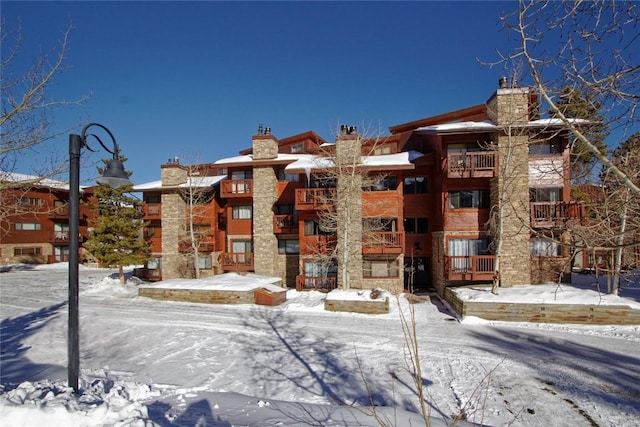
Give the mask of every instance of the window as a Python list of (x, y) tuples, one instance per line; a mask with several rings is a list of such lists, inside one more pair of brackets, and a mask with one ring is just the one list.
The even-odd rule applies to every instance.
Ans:
[(242, 170), (238, 171), (232, 171), (231, 174), (231, 179), (237, 180), (246, 179), (251, 179), (253, 178), (252, 174), (252, 170)]
[(326, 235), (330, 233), (322, 229), (318, 220), (314, 219), (308, 219), (304, 221), (304, 236), (321, 235)]
[(530, 201), (535, 202), (551, 202), (562, 201), (562, 188), (557, 188), (552, 187), (548, 188), (530, 188)]
[(423, 176), (419, 177), (408, 177), (404, 178), (404, 194), (422, 194), (428, 192), (427, 178)]
[(393, 232), (397, 231), (397, 218), (363, 218), (362, 221), (363, 231), (366, 232), (368, 231)]
[(282, 240), (278, 240), (278, 254), (299, 254), (299, 240), (295, 239), (284, 239)]
[(391, 154), (392, 152), (392, 146), (390, 145), (386, 145), (384, 146), (378, 147), (374, 149), (374, 155), (382, 155)]
[(394, 176), (389, 176), (382, 178), (377, 181), (372, 185), (366, 188), (365, 187), (365, 191), (394, 191), (397, 187), (397, 178)]
[(279, 215), (291, 215), (295, 213), (295, 208), (293, 204), (277, 204), (276, 207), (276, 214)]
[(250, 205), (243, 205), (239, 206), (233, 206), (232, 209), (232, 218), (235, 219), (252, 219), (252, 206)]
[(67, 240), (69, 237), (69, 225), (67, 224), (63, 224), (55, 223), (54, 226), (54, 233), (55, 239), (60, 240)]
[(144, 196), (144, 202), (149, 203), (161, 203), (161, 195), (159, 194), (150, 194)]
[(448, 239), (448, 254), (451, 258), (450, 261), (450, 268), (452, 272), (459, 273), (466, 273), (472, 270), (472, 261), (470, 257), (489, 254), (488, 246), (490, 241), (486, 238), (481, 238), (477, 239)]
[(278, 169), (278, 181), (283, 182), (299, 182), (300, 178), (300, 174), (292, 174), (286, 173), (284, 169)]
[(363, 259), (363, 277), (367, 278), (378, 277), (399, 277), (399, 263), (397, 258), (377, 258), (373, 259)]
[(551, 257), (562, 256), (562, 245), (558, 242), (548, 238), (540, 237), (535, 237), (531, 239), (531, 255), (536, 256)]
[(248, 240), (234, 240), (236, 241), (232, 241), (231, 250), (232, 248), (232, 253), (252, 253), (253, 251), (252, 241)]
[(39, 223), (17, 223), (15, 224), (15, 228), (16, 230), (27, 231), (31, 231), (40, 230), (41, 228), (41, 224)]
[(453, 191), (449, 192), (449, 209), (475, 208), (477, 209), (490, 207), (490, 194), (489, 190), (461, 190), (459, 191)]
[(23, 206), (30, 206), (34, 207), (43, 205), (43, 200), (38, 198), (24, 197), (16, 197), (15, 200), (16, 205)]
[(41, 255), (42, 253), (42, 248), (40, 247), (15, 247), (14, 250), (14, 256), (35, 255)]
[(410, 234), (421, 234), (428, 233), (428, 218), (419, 218), (404, 218), (404, 227), (405, 233)]
[(197, 267), (200, 269), (208, 269), (212, 268), (212, 265), (211, 256), (199, 256), (197, 262)]
[(161, 258), (157, 257), (152, 258), (148, 259), (147, 264), (147, 268), (150, 269), (160, 269), (161, 267)]
[(452, 143), (447, 145), (447, 153), (456, 153), (475, 152), (483, 150), (478, 142), (471, 142), (467, 143)]
[(303, 143), (296, 143), (291, 146), (291, 153), (299, 153), (303, 151), (304, 147)]
[(553, 138), (549, 140), (539, 141), (532, 141), (529, 145), (529, 156), (542, 156), (557, 155), (562, 153), (562, 144), (560, 138)]

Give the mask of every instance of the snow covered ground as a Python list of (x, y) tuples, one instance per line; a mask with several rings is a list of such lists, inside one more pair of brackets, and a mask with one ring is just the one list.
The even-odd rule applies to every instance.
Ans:
[[(276, 307), (245, 305), (213, 305), (153, 300), (136, 296), (139, 281), (120, 286), (114, 270), (80, 269), (81, 393), (75, 396), (66, 386), (67, 344), (67, 272), (66, 265), (19, 266), (0, 275), (0, 423), (4, 426), (335, 426), (378, 426), (373, 410), (387, 425), (420, 426), (419, 403), (404, 355), (405, 341), (401, 328), (400, 309), (407, 315), (410, 307), (404, 295), (393, 301), (390, 314), (372, 315), (328, 312), (323, 309), (324, 293), (288, 291), (286, 304)], [(459, 322), (436, 297), (424, 296), (422, 303), (414, 304), (423, 380), (435, 426), (451, 424), (451, 418), (461, 414), (469, 424), (503, 426), (637, 426), (640, 419), (640, 327), (532, 324), (493, 322)], [(619, 299), (637, 305), (640, 301), (638, 285), (626, 284)], [(553, 291), (568, 299), (583, 301), (585, 293), (563, 285), (564, 292)], [(542, 296), (544, 287), (530, 291)]]

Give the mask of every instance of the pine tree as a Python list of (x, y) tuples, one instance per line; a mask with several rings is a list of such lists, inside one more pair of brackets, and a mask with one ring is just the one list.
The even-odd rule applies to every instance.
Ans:
[[(603, 123), (603, 117), (600, 113), (600, 106), (589, 94), (583, 94), (578, 90), (566, 87), (560, 95), (556, 105), (562, 114), (569, 118), (576, 118), (588, 120), (590, 124), (583, 128), (583, 133), (601, 153), (606, 154), (608, 150), (604, 141), (608, 134), (608, 129)], [(586, 179), (594, 178), (591, 175), (593, 167), (597, 160), (595, 154), (579, 140), (575, 140), (572, 144), (571, 152), (572, 160), (572, 180), (574, 184), (578, 183)]]
[[(147, 260), (150, 249), (149, 244), (141, 237), (144, 225), (142, 212), (136, 207), (137, 199), (128, 195), (132, 190), (131, 186), (124, 186), (115, 188), (105, 185), (99, 185), (95, 188), (94, 201), (90, 207), (95, 212), (94, 227), (90, 234), (90, 239), (84, 244), (84, 248), (88, 251), (104, 266), (118, 266), (120, 283), (125, 284), (124, 265), (131, 265), (142, 264)], [(98, 168), (99, 173), (103, 173), (103, 168)]]

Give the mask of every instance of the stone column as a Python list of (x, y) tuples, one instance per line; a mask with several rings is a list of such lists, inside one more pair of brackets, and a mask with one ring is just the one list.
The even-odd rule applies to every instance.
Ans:
[[(278, 181), (275, 166), (268, 161), (275, 160), (278, 154), (278, 143), (267, 128), (267, 132), (253, 136), (253, 159), (256, 163), (253, 168), (253, 234), (254, 270), (257, 274), (280, 277), (285, 277), (286, 271), (279, 271), (277, 259), (278, 255), (278, 242), (274, 230), (274, 206), (276, 202)], [(264, 165), (259, 163), (265, 161)]]
[[(186, 203), (180, 195), (177, 190), (172, 191), (170, 190), (162, 193), (161, 199), (162, 207), (162, 269), (163, 279), (181, 278), (180, 268), (183, 260), (178, 248), (180, 235), (184, 232), (184, 228), (186, 223)], [(175, 187), (186, 182), (187, 178), (187, 171), (177, 163), (167, 164), (161, 166), (162, 187)]]
[(363, 262), (362, 253), (362, 176), (360, 171), (354, 170), (354, 166), (359, 166), (361, 162), (361, 137), (356, 133), (355, 128), (343, 128), (343, 133), (336, 138), (336, 162), (337, 174), (336, 205), (338, 260), (338, 285), (343, 288), (362, 288), (363, 275), (362, 266)]
[(529, 89), (517, 88), (499, 88), (487, 103), (489, 117), (499, 128), (496, 142), (498, 159), (498, 173), (491, 183), (491, 200), (493, 209), (500, 208), (502, 224), (502, 247), (499, 268), (501, 287), (508, 287), (519, 284), (531, 284), (530, 263), (530, 235), (528, 229), (530, 218), (529, 191), (529, 169), (528, 136), (524, 127), (529, 119)]

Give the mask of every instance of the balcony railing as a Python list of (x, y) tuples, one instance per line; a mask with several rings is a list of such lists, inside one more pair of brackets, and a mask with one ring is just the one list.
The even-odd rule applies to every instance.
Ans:
[(401, 253), (404, 249), (404, 233), (400, 232), (365, 232), (363, 235), (363, 252), (368, 253)]
[(302, 275), (296, 277), (296, 291), (307, 291), (311, 290), (328, 291), (335, 289), (337, 286), (335, 277), (324, 277), (306, 276)]
[(55, 207), (50, 211), (48, 216), (53, 219), (58, 218), (68, 218), (69, 216), (69, 209), (67, 205), (63, 206), (57, 206)]
[(450, 153), (447, 157), (448, 178), (464, 178), (491, 177), (495, 176), (496, 168), (496, 157), (494, 152), (488, 151), (484, 152)]
[(69, 232), (67, 231), (55, 231), (50, 234), (50, 242), (56, 243), (57, 242), (68, 242), (69, 238)]
[(142, 205), (142, 211), (145, 218), (146, 219), (156, 219), (161, 217), (161, 204), (159, 203), (147, 203)]
[(286, 215), (274, 215), (274, 233), (278, 234), (287, 233), (298, 233), (298, 223), (297, 216), (292, 214), (288, 214)]
[(234, 179), (232, 180), (225, 180), (221, 182), (221, 196), (226, 198), (233, 197), (251, 197), (253, 194), (253, 179)]
[[(215, 241), (212, 237), (208, 239), (204, 239), (198, 242), (198, 252), (211, 252), (215, 251)], [(179, 252), (191, 252), (193, 249), (192, 242), (187, 238), (179, 241)]]
[(254, 266), (254, 254), (250, 252), (242, 253), (228, 253), (226, 252), (221, 254), (221, 265), (223, 270), (228, 271), (249, 271), (253, 270)]
[(335, 199), (336, 188), (305, 188), (303, 189), (296, 189), (296, 210), (313, 210), (322, 208), (332, 204)]
[(531, 225), (535, 228), (563, 228), (568, 222), (573, 221), (579, 222), (585, 217), (585, 206), (584, 202), (570, 201), (568, 202), (533, 202), (530, 204), (531, 210)]
[(495, 256), (491, 255), (482, 255), (478, 256), (449, 256), (445, 257), (445, 271), (447, 275), (447, 279), (453, 281), (487, 281), (493, 279), (495, 260)]

